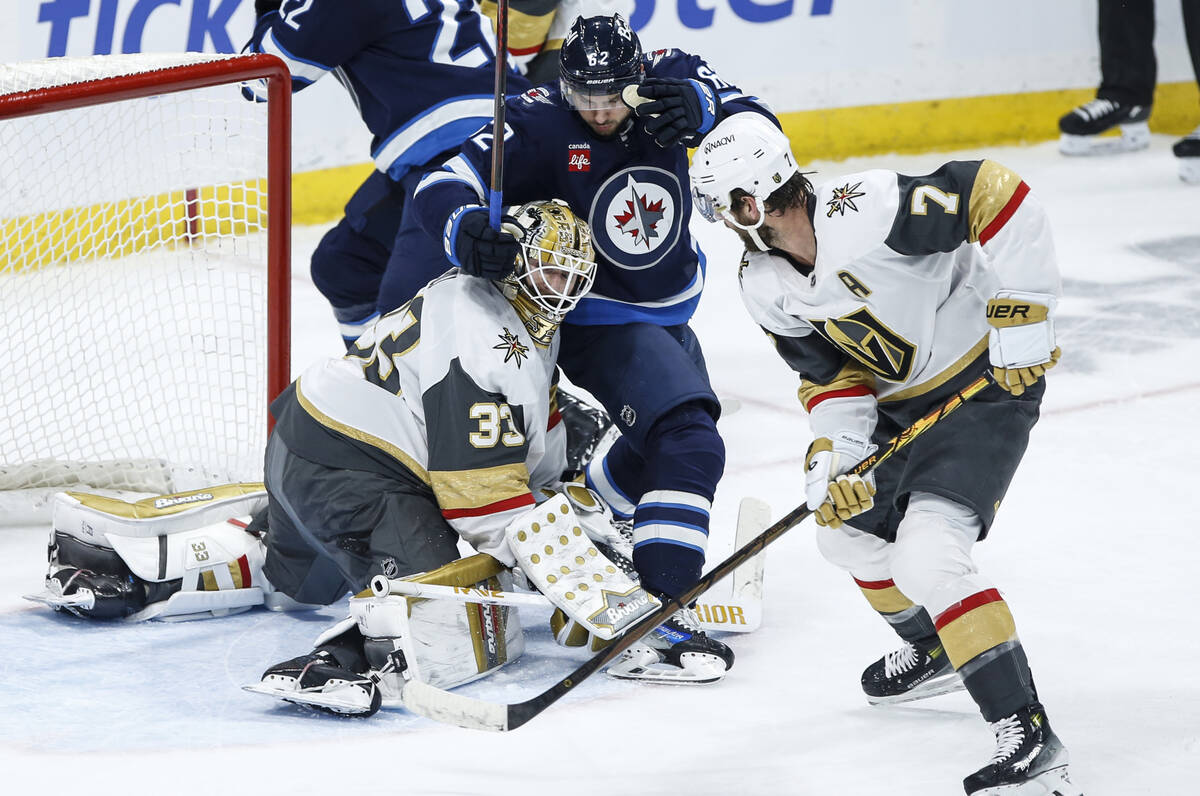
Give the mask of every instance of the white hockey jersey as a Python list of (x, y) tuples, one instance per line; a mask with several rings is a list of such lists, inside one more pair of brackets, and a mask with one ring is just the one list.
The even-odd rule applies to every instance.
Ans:
[(1052, 239), (1044, 210), (1017, 175), (991, 160), (950, 162), (928, 176), (908, 176), (881, 169), (854, 174), (817, 187), (813, 218), (817, 247), (814, 266), (804, 266), (777, 252), (747, 252), (738, 273), (744, 302), (751, 316), (771, 335), (780, 354), (803, 378), (800, 395), (808, 411), (826, 398), (873, 394), (882, 403), (922, 396), (949, 381), (987, 351), (986, 302), (1001, 288), (1059, 295), (1060, 286)]
[(565, 466), (565, 434), (554, 398), (557, 335), (548, 347), (536, 346), (514, 308), (492, 282), (453, 272), (429, 284), (408, 303), (383, 317), (359, 339), (346, 357), (321, 361), (308, 368), (296, 382), (296, 396), (303, 409), (322, 426), (383, 456), (386, 465), (402, 467), (429, 487), (445, 519), (471, 545), (511, 566), (514, 562), (503, 533), (510, 520), (535, 504), (531, 490), (558, 483)]

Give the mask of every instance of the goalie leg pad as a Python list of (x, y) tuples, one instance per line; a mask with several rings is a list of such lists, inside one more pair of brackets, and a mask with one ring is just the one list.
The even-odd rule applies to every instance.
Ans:
[(519, 567), (547, 598), (569, 617), (602, 640), (610, 640), (658, 608), (660, 603), (602, 553), (584, 532), (568, 499), (559, 494), (513, 520), (506, 529), (506, 535)]
[(45, 592), (27, 598), (91, 618), (124, 618), (134, 621), (153, 618), (174, 619), (219, 616), (242, 611), (264, 602), (264, 594), (273, 591), (261, 573), (265, 549), (260, 539), (245, 530), (252, 513), (264, 505), (266, 497), (261, 484), (237, 484), (128, 502), (86, 493), (62, 493), (56, 496)]

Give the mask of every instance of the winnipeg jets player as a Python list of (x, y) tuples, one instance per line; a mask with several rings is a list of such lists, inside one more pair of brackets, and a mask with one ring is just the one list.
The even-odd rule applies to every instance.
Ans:
[[(591, 223), (597, 252), (597, 287), (570, 313), (562, 329), (561, 367), (570, 380), (595, 396), (613, 418), (622, 436), (605, 457), (590, 464), (587, 479), (622, 519), (633, 518), (634, 562), (644, 585), (661, 594), (680, 595), (699, 578), (706, 548), (710, 505), (724, 465), (724, 447), (714, 424), (720, 407), (711, 389), (698, 341), (687, 324), (699, 300), (704, 281), (704, 260), (687, 232), (692, 203), (686, 187), (687, 145), (725, 116), (768, 114), (759, 102), (719, 79), (702, 59), (673, 49), (643, 54), (638, 38), (620, 15), (577, 18), (561, 48), (560, 84), (535, 88), (507, 104), (504, 150), (505, 197), (517, 202), (539, 194), (560, 196)], [(443, 236), (447, 254), (455, 264), (495, 275), (505, 274), (514, 262), (513, 240), (488, 228), (484, 200), (493, 133), (489, 127), (463, 145), (461, 152), (421, 180), (413, 204), (427, 230)], [(631, 110), (620, 97), (633, 87), (649, 101)], [(679, 638), (701, 637), (697, 629), (680, 625)], [(731, 664), (729, 648), (711, 639), (711, 645)], [(409, 273), (394, 276), (418, 283), (429, 275)], [(691, 625), (686, 613), (677, 620)]]
[[(495, 42), (491, 27), (480, 15), (473, 0), (418, 0), (408, 3), (379, 0), (255, 0), (258, 21), (246, 51), (271, 53), (283, 59), (292, 74), (293, 91), (299, 91), (330, 73), (347, 88), (373, 138), (370, 154), (376, 168), (346, 205), (344, 218), (321, 239), (310, 264), (314, 283), (331, 304), (347, 346), (375, 319), (381, 278), (394, 249), (411, 258), (444, 261), (438, 237), (428, 237), (414, 225), (403, 226), (402, 214), (424, 164), (440, 161), (492, 118)], [(530, 85), (518, 74), (509, 75), (509, 90), (517, 94)], [(424, 281), (387, 309), (394, 309), (424, 285)], [(395, 240), (403, 227), (401, 242)]]
[[(1060, 282), (1046, 213), (1018, 175), (990, 160), (949, 162), (929, 175), (911, 176), (876, 169), (815, 187), (797, 169), (787, 138), (777, 128), (746, 113), (720, 122), (699, 144), (690, 174), (702, 213), (736, 230), (747, 246), (738, 274), (745, 305), (801, 380), (800, 394), (815, 438), (806, 455), (806, 502), (817, 514), (819, 547), (826, 558), (849, 572), (870, 603), (904, 640), (904, 647), (866, 668), (861, 683), (871, 703), (901, 702), (966, 687), (995, 733), (997, 746), (990, 762), (963, 781), (967, 794), (1080, 793), (1067, 779), (1068, 754), (1046, 720), (1008, 604), (970, 557), (974, 543), (986, 537), (1038, 417), (1046, 371), (1059, 359), (1052, 326)], [(936, 424), (876, 471), (875, 482), (844, 474), (871, 451), (990, 368), (997, 382)]]

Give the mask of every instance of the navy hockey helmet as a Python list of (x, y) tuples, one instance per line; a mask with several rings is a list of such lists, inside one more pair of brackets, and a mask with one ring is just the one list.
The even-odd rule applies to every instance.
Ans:
[(594, 110), (623, 107), (620, 97), (621, 90), (628, 85), (641, 83), (644, 73), (641, 44), (636, 34), (620, 14), (576, 18), (560, 50), (560, 86), (562, 97), (575, 110)]

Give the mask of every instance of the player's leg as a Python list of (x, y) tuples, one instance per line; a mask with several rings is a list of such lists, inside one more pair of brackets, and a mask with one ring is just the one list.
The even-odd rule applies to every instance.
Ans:
[[(1156, 78), (1156, 63), (1153, 46), (1155, 20), (1153, 2), (1130, 3), (1125, 0), (1099, 0), (1099, 34), (1102, 82), (1094, 99), (1072, 110), (1060, 119), (1060, 151), (1069, 155), (1103, 154), (1146, 148), (1149, 144), (1148, 118), (1150, 114)], [(1121, 132), (1119, 138), (1099, 135), (1118, 126)]]
[(391, 311), (407, 302), (430, 281), (453, 267), (447, 258), (442, 240), (425, 232), (417, 221), (410, 199), (423, 173), (423, 169), (414, 169), (402, 179), (400, 185), (404, 200), (404, 206), (394, 239), (390, 244), (390, 253), (380, 280), (375, 310), (381, 315)]
[(277, 589), (304, 603), (332, 604), (349, 591), (356, 593), (368, 588), (371, 577), (378, 574), (395, 577), (431, 570), (457, 558), (457, 538), (430, 500), (425, 500), (419, 483), (406, 484), (386, 474), (326, 467), (291, 453), (277, 433), (269, 441), (266, 462), (266, 483), (270, 500), (265, 572)]
[[(665, 328), (646, 324), (586, 327), (564, 325), (559, 363), (568, 377), (600, 400), (622, 434), (606, 455), (588, 466), (588, 483), (607, 500), (617, 516), (633, 519), (634, 564), (644, 587), (661, 595), (679, 596), (699, 579), (705, 556), (711, 503), (724, 466), (724, 446), (714, 423), (720, 407), (709, 384), (698, 342), (687, 326)], [(734, 658), (727, 646), (707, 637), (686, 610), (646, 640), (653, 652), (641, 651), (669, 665), (679, 666), (691, 651), (705, 658), (707, 664), (729, 668)]]
[(315, 285), (331, 304), (343, 339), (347, 346), (355, 340), (375, 317), (378, 294), (392, 244), (399, 228), (404, 200), (402, 188), (381, 172), (373, 171), (347, 203), (344, 218), (323, 236), (312, 256), (311, 275)]
[(1073, 793), (1066, 778), (1067, 752), (1048, 725), (1012, 614), (994, 583), (977, 569), (970, 554), (975, 541), (985, 537), (1025, 450), (1030, 431), (1037, 421), (1044, 384), (1040, 382), (1021, 396), (1013, 396), (993, 385), (913, 442), (897, 491), (904, 510), (891, 555), (891, 575), (900, 589), (929, 612), (950, 662), (998, 738), (993, 761), (964, 781), (968, 793), (1004, 793), (984, 789), (1014, 787), (1032, 781), (1051, 783), (1063, 794)]
[[(891, 563), (892, 544), (901, 515), (893, 504), (900, 474), (904, 471), (907, 449), (902, 449), (875, 473), (876, 486), (875, 507), (837, 528), (816, 526), (818, 549), (826, 560), (843, 569), (850, 575), (869, 604), (899, 636), (904, 644), (866, 667), (860, 679), (864, 693), (871, 704), (888, 704), (906, 702), (960, 690), (963, 685), (949, 662), (928, 612), (900, 588), (894, 580)], [(901, 428), (881, 414), (875, 439), (886, 439), (898, 433)]]
[[(1189, 183), (1200, 183), (1200, 125), (1193, 132), (1181, 139), (1173, 145), (1173, 152), (1177, 159), (1181, 179)], [(1200, 85), (1200, 0), (1183, 0), (1182, 5), (1184, 28), (1196, 82)]]

